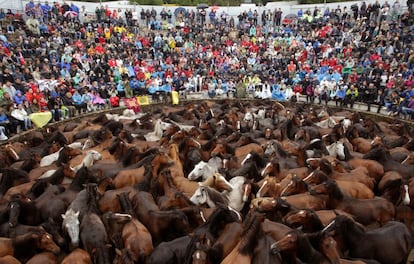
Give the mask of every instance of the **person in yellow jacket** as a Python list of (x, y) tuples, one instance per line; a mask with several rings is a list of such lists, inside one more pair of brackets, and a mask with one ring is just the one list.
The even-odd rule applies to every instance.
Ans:
[(354, 102), (357, 100), (358, 96), (358, 89), (356, 85), (352, 84), (346, 91), (345, 100), (344, 104), (347, 106), (349, 103), (349, 107), (352, 108), (353, 108)]

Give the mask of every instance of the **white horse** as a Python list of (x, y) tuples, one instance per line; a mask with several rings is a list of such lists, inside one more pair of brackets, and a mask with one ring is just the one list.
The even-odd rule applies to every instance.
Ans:
[(232, 209), (233, 207), (236, 211), (240, 211), (243, 209), (245, 202), (247, 202), (248, 198), (247, 191), (247, 186), (245, 186), (246, 178), (242, 176), (237, 176), (229, 180), (232, 187), (231, 191), (227, 193), (229, 203), (228, 204)]
[(163, 134), (164, 133), (162, 132), (172, 125), (170, 123), (164, 122), (160, 119), (157, 119), (155, 124), (154, 127), (154, 131), (146, 134), (144, 136), (147, 142), (148, 141), (156, 141), (160, 140)]
[(76, 212), (71, 208), (65, 212), (66, 213), (61, 215), (63, 219), (62, 225), (62, 229), (67, 232), (71, 240), (71, 245), (75, 247), (79, 246), (79, 233), (80, 227), (79, 229), (80, 224), (79, 217), (79, 211)]
[(229, 202), (228, 198), (227, 193), (223, 193), (218, 191), (213, 188), (204, 186), (200, 186), (194, 193), (190, 199), (190, 201), (194, 203), (196, 205), (202, 205), (206, 204), (211, 208), (216, 208), (219, 204), (223, 205), (227, 205)]
[(241, 211), (243, 207), (245, 202), (248, 200), (248, 196), (246, 194), (247, 190), (244, 186), (246, 178), (242, 176), (238, 176), (230, 179), (230, 184), (232, 187), (232, 191), (226, 191), (220, 192), (212, 188), (204, 186), (200, 186), (194, 193), (190, 199), (194, 204), (198, 205), (202, 205), (207, 204), (211, 208), (216, 208), (218, 204), (225, 205), (237, 211)]
[(88, 167), (87, 168), (91, 167), (94, 163), (95, 161), (103, 159), (102, 158), (102, 156), (98, 151), (94, 150), (89, 150), (82, 161), (81, 164), (79, 164), (73, 168), (76, 173), (82, 166)]
[(342, 142), (338, 141), (335, 142), (327, 146), (326, 147), (328, 151), (330, 156), (337, 158), (340, 160), (344, 160), (345, 159), (345, 155), (344, 146)]
[(194, 169), (188, 174), (188, 179), (191, 180), (196, 180), (200, 178), (201, 177), (203, 181), (218, 171), (221, 166), (221, 159), (217, 160), (217, 158), (211, 158), (208, 162), (202, 161), (195, 165)]
[(52, 164), (58, 159), (60, 153), (63, 149), (63, 147), (62, 146), (59, 150), (51, 154), (45, 156), (41, 159), (40, 163), (40, 167), (43, 167), (48, 166)]

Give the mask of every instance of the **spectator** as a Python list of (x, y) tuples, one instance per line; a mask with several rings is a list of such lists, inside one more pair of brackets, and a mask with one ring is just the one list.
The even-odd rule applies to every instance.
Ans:
[(77, 89), (72, 96), (73, 104), (77, 110), (79, 115), (87, 111), (87, 105), (85, 101), (84, 103), (82, 96)]
[(408, 101), (408, 102), (407, 106), (403, 106), (401, 110), (401, 114), (403, 115), (404, 119), (413, 120), (414, 118), (414, 95), (411, 95)]
[(66, 92), (64, 97), (62, 98), (63, 104), (64, 108), (65, 106), (66, 116), (67, 118), (72, 117), (74, 117), (76, 114), (76, 108), (74, 104), (74, 99), (73, 101), (72, 95), (70, 92)]
[(31, 120), (30, 119), (28, 114), (25, 109), (24, 109), (22, 104), (17, 104), (17, 108), (13, 109), (11, 112), (11, 116), (18, 121), (21, 130), (25, 131), (32, 128)]
[(3, 134), (8, 137), (12, 136), (13, 134), (13, 129), (12, 125), (9, 120), (3, 108), (0, 108), (0, 126), (5, 128), (5, 132)]

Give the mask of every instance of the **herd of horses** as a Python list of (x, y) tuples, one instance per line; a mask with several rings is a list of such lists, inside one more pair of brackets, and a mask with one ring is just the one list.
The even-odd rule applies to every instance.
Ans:
[(368, 263), (399, 264), (412, 263), (410, 253), (413, 247), (414, 193), (414, 130), (408, 123), (376, 121), (359, 113), (340, 112), (301, 103), (286, 107), (273, 100), (249, 101), (226, 100), (218, 101), (187, 102), (177, 106), (155, 105), (148, 111), (136, 114), (126, 110), (122, 115), (102, 114), (78, 122), (72, 121), (40, 131), (34, 130), (22, 137), (21, 141), (2, 145), (0, 153), (0, 263), (203, 263)]

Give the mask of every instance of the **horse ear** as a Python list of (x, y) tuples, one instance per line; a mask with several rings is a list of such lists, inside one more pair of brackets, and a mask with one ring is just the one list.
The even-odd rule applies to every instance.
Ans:
[(65, 219), (66, 218), (65, 214), (61, 214), (62, 219)]

